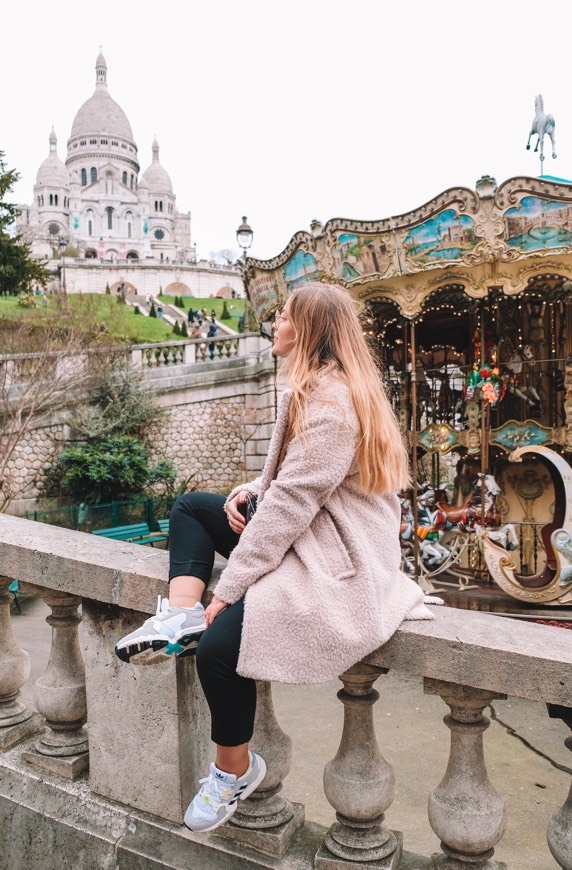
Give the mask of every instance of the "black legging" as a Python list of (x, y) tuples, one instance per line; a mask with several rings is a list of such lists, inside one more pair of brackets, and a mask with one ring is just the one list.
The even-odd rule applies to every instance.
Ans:
[[(217, 744), (224, 746), (235, 746), (251, 741), (256, 705), (256, 684), (254, 680), (239, 676), (236, 671), (241, 638), (244, 604), (242, 599), (220, 613), (199, 641), (196, 656), (197, 671), (211, 714), (211, 739)], [(193, 492), (180, 497), (172, 508), (169, 527), (170, 579), (183, 575), (195, 576), (208, 583), (214, 562), (215, 551), (227, 559), (240, 537), (230, 528), (224, 509), (225, 497), (211, 493)]]

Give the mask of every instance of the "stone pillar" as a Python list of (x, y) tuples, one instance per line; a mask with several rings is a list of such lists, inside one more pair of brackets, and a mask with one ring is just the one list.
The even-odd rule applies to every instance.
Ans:
[(185, 342), (184, 347), (184, 353), (183, 362), (186, 364), (194, 364), (196, 361), (196, 353), (197, 345), (193, 343), (189, 342)]
[(263, 757), (267, 765), (267, 774), (261, 785), (253, 794), (239, 805), (229, 824), (219, 829), (218, 834), (281, 858), (286, 850), (293, 834), (304, 822), (304, 810), (303, 805), (292, 803), (280, 794), (283, 781), (291, 769), (291, 739), (280, 727), (274, 712), (270, 682), (257, 682), (257, 705), (253, 739), (251, 748)]
[(0, 750), (8, 749), (22, 738), (43, 729), (43, 718), (29, 710), (17, 698), (21, 688), (26, 683), (30, 673), (30, 661), (28, 653), (19, 647), (13, 634), (10, 613), (11, 594), (7, 591), (12, 582), (11, 578), (0, 576)]
[(378, 676), (388, 670), (358, 663), (339, 677), (345, 687), (337, 693), (344, 706), (344, 721), (343, 732), (337, 755), (326, 766), (324, 772), (324, 791), (329, 802), (336, 810), (337, 822), (331, 827), (317, 853), (314, 866), (320, 870), (339, 870), (350, 867), (381, 870), (393, 870), (399, 866), (402, 849), (402, 835), (388, 830), (383, 824), (385, 813), (395, 797), (395, 780), (393, 768), (383, 757), (377, 743), (373, 722), (373, 705), (380, 695), (372, 687)]
[[(572, 784), (568, 796), (563, 806), (552, 815), (549, 821), (547, 831), (547, 841), (551, 852), (558, 864), (565, 870), (572, 870)], [(572, 729), (572, 712), (570, 708), (557, 707), (549, 704), (549, 715), (553, 718), (560, 718)], [(565, 741), (565, 746), (572, 752), (572, 737), (568, 737)]]
[(445, 776), (430, 797), (428, 807), (430, 825), (441, 841), (442, 855), (433, 856), (433, 867), (442, 870), (501, 870), (505, 865), (493, 860), (494, 848), (504, 834), (507, 812), (505, 802), (490, 783), (485, 765), (482, 736), (491, 721), (483, 715), (483, 710), (493, 699), (507, 696), (483, 690), (426, 678), (424, 682), (425, 694), (439, 694), (452, 711), (443, 720), (451, 732), (450, 754)]
[(33, 752), (22, 753), (25, 760), (32, 764), (72, 780), (88, 767), (88, 750), (87, 733), (83, 727), (87, 714), (84, 666), (78, 639), (78, 626), (82, 619), (77, 611), (82, 599), (64, 592), (38, 588), (38, 593), (51, 609), (52, 613), (46, 620), (52, 627), (52, 642), (49, 662), (45, 672), (35, 684), (35, 697), (38, 710), (46, 718), (46, 727)]

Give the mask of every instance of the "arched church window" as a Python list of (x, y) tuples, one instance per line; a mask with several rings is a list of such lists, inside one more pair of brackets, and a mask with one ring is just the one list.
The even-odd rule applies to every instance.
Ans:
[(125, 170), (122, 174), (122, 182), (126, 187), (127, 185), (127, 173)]
[(159, 201), (159, 211), (162, 212), (163, 210), (163, 202), (161, 201)]
[(87, 230), (89, 236), (93, 236), (94, 232), (94, 214), (91, 209), (86, 212)]
[(113, 230), (113, 208), (109, 207), (106, 208), (107, 218), (107, 228), (111, 230), (112, 228)]
[(90, 179), (92, 184), (96, 183), (97, 181), (97, 168), (95, 167), (91, 167), (90, 172)]
[(131, 174), (130, 181), (130, 188), (133, 189), (134, 185), (134, 176), (135, 175)]
[(52, 205), (53, 205), (53, 196), (51, 193), (49, 196), (49, 204)]
[(54, 205), (57, 206), (58, 206), (58, 194), (55, 194), (54, 197)]
[(85, 168), (81, 168), (81, 182), (82, 186), (86, 186), (87, 184), (87, 172)]

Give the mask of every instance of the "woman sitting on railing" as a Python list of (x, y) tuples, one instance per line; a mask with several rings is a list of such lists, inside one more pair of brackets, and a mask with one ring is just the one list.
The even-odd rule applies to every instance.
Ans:
[[(419, 586), (400, 571), (399, 503), (395, 492), (409, 484), (408, 461), (401, 435), (349, 294), (337, 286), (309, 283), (294, 291), (274, 321), (273, 354), (287, 358), (289, 388), (283, 396), (263, 473), (255, 482), (235, 488), (226, 501), (216, 494), (190, 493), (177, 500), (170, 518), (170, 594), (143, 626), (118, 642), (115, 650), (122, 660), (135, 662), (159, 653), (189, 653), (201, 634), (196, 653), (197, 670), (211, 711), (216, 760), (185, 815), (185, 824), (194, 831), (211, 831), (231, 817), (239, 799), (245, 799), (265, 778), (266, 762), (249, 749), (255, 716), (257, 679), (296, 683), (320, 683), (336, 676), (384, 643), (405, 619), (431, 619)], [(206, 612), (200, 602), (213, 565), (215, 551), (229, 560)], [(241, 510), (256, 496), (258, 508), (247, 526)]]

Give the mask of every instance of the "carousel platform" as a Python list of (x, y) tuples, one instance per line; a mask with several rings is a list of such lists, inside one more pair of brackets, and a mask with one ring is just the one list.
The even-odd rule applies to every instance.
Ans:
[(448, 606), (463, 609), (494, 613), (498, 615), (534, 622), (542, 621), (552, 625), (556, 624), (572, 629), (572, 607), (563, 607), (539, 606), (518, 600), (508, 595), (492, 581), (477, 580), (471, 581), (470, 587), (459, 587), (456, 577), (444, 575), (433, 580), (437, 595), (442, 598)]

